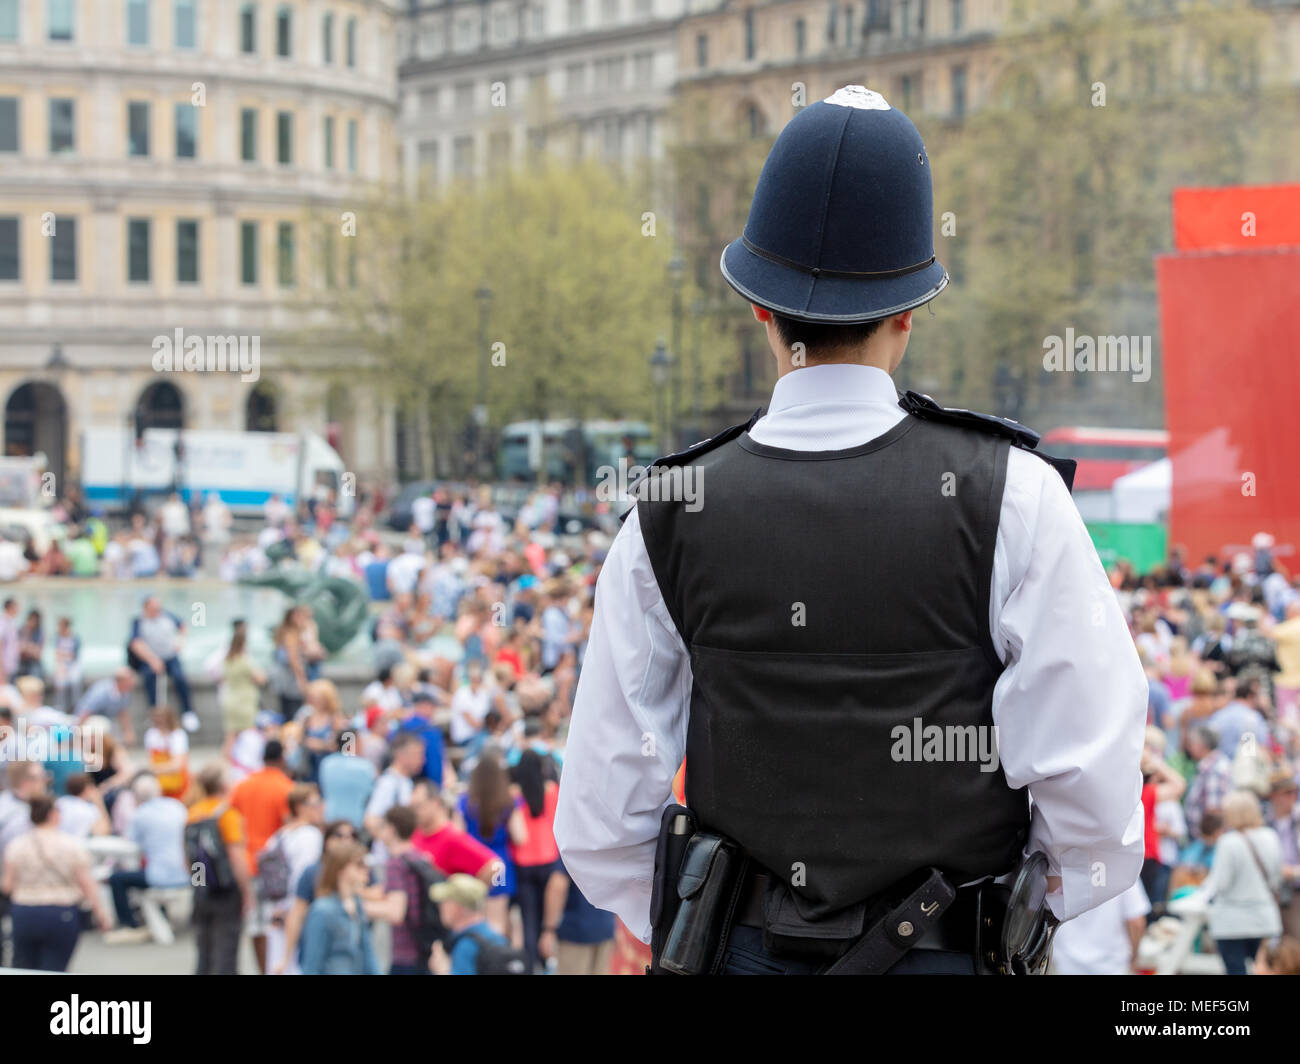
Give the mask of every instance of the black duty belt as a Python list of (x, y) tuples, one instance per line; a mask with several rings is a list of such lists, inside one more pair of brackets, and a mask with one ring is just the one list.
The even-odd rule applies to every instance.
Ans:
[[(938, 950), (974, 954), (980, 947), (977, 939), (979, 892), (979, 885), (957, 889), (955, 898), (925, 935), (913, 945), (911, 949)], [(735, 924), (762, 929), (765, 925), (765, 897), (769, 881), (768, 873), (752, 871), (747, 877), (748, 882), (743, 885), (734, 920)]]

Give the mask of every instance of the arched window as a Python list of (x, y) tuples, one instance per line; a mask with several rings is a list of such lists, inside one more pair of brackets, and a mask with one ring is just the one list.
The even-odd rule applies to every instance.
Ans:
[(167, 381), (161, 381), (150, 385), (142, 392), (137, 402), (135, 418), (137, 432), (142, 433), (149, 428), (174, 429), (182, 429), (184, 425), (184, 402), (182, 393), (175, 385)]
[(245, 429), (251, 432), (277, 432), (278, 403), (274, 389), (268, 385), (259, 383), (250, 391), (246, 404)]

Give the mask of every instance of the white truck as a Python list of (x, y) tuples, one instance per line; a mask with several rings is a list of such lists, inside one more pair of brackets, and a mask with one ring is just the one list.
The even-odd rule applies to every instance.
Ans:
[(178, 487), (187, 498), (216, 493), (236, 515), (258, 515), (273, 493), (291, 505), (332, 489), (341, 518), (351, 516), (355, 503), (355, 485), (336, 451), (317, 434), (159, 429), (147, 429), (139, 440), (124, 428), (87, 428), (82, 434), (82, 496), (86, 504), (120, 512), (138, 495), (142, 498), (156, 497)]

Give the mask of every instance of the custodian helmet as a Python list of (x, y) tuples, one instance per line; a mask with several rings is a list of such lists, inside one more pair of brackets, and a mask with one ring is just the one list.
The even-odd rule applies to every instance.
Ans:
[(932, 185), (925, 145), (912, 122), (877, 93), (855, 84), (803, 109), (781, 132), (765, 163), (756, 188), (743, 235), (724, 249), (720, 266), (727, 282), (749, 301), (797, 320), (843, 323), (872, 321), (928, 303), (948, 284), (949, 276), (934, 254)]

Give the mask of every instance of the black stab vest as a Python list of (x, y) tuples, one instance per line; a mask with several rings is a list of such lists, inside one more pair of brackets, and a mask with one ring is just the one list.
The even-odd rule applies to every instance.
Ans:
[[(1009, 445), (1007, 438), (909, 415), (884, 435), (850, 450), (802, 452), (759, 445), (738, 427), (653, 468), (639, 489), (639, 520), (657, 582), (690, 656), (693, 675), (686, 753), (687, 802), (704, 826), (735, 839), (747, 854), (788, 885), (801, 916), (814, 920), (875, 895), (919, 869), (936, 865), (956, 883), (1009, 872), (1018, 858), (1029, 821), (1026, 794), (1010, 788), (1000, 766), (983, 772), (975, 729), (986, 729), (984, 752), (992, 742), (992, 692), (1002, 668), (988, 629), (990, 584)], [(945, 760), (926, 756), (924, 740), (931, 725), (951, 736)], [(694, 503), (682, 487), (699, 489)]]

